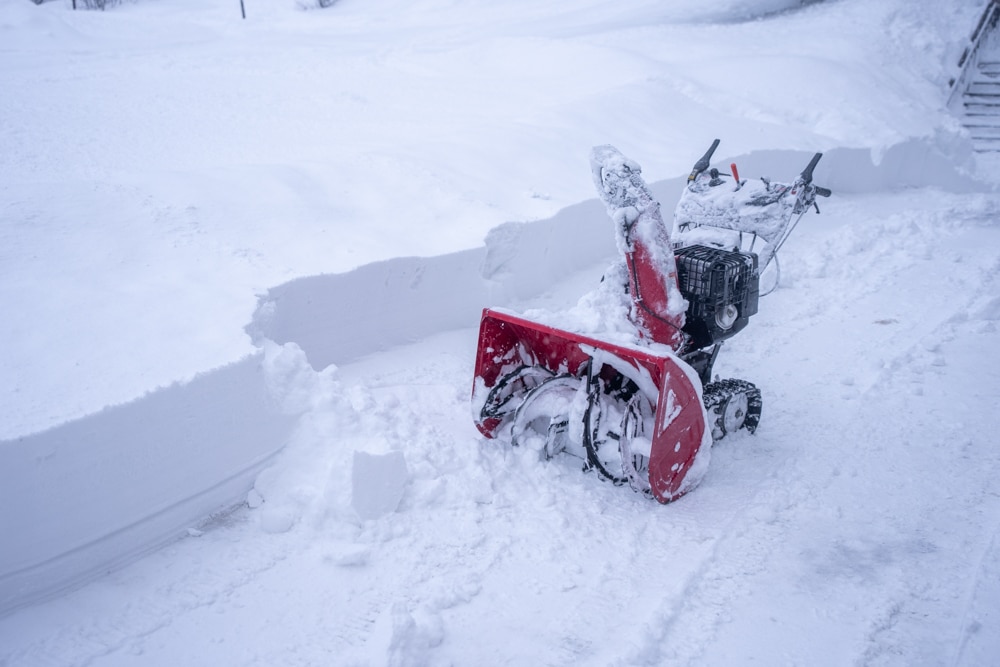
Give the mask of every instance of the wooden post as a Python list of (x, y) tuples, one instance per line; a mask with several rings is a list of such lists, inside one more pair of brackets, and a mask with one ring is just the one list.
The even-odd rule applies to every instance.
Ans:
[[(240, 0), (241, 11), (242, 17), (245, 21), (246, 16), (244, 2), (244, 0)], [(74, 0), (74, 4), (75, 2), (75, 0)]]

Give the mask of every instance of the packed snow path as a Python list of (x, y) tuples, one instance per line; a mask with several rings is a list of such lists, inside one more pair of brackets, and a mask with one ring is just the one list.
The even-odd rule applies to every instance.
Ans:
[[(540, 462), (526, 453), (480, 438), (470, 423), (468, 396), (475, 331), (457, 330), (316, 375), (293, 348), (270, 351), (270, 370), (312, 403), (290, 445), (257, 486), (265, 502), (218, 518), (179, 542), (62, 598), (17, 612), (0, 621), (0, 663), (9, 664), (345, 664), (441, 665), (454, 664), (630, 665), (764, 664), (985, 665), (1000, 649), (990, 624), (997, 619), (1000, 560), (996, 398), (1000, 377), (995, 350), (1000, 341), (1000, 198), (923, 189), (892, 194), (836, 197), (799, 229), (784, 251), (783, 287), (767, 298), (749, 328), (725, 347), (717, 372), (752, 379), (764, 390), (765, 411), (759, 432), (715, 446), (710, 472), (700, 488), (676, 503), (663, 507), (581, 472), (574, 458)], [(397, 512), (362, 523), (351, 508), (351, 459), (354, 451), (403, 451), (410, 476)], [(598, 264), (542, 298), (569, 305), (604, 268)]]

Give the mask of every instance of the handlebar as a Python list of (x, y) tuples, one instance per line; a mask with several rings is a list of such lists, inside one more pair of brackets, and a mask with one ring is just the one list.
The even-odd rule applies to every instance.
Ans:
[(694, 181), (697, 176), (704, 171), (709, 168), (712, 156), (720, 143), (720, 139), (716, 138), (707, 151), (694, 165), (691, 173), (688, 178), (689, 182)]
[[(822, 153), (815, 153), (801, 173), (799, 179), (804, 185), (810, 186), (815, 195), (826, 197), (830, 197), (832, 193), (830, 189), (818, 186), (812, 186), (813, 173), (823, 155)], [(704, 155), (696, 161), (688, 178), (689, 183), (694, 181), (699, 174), (709, 169), (712, 157), (714, 153), (720, 144), (720, 139), (715, 139)], [(718, 173), (718, 177), (728, 177), (728, 174)], [(716, 177), (714, 173), (712, 177)]]
[[(821, 153), (816, 153), (802, 172), (800, 176), (800, 180), (805, 186), (810, 186), (815, 195), (826, 197), (831, 196), (832, 192), (830, 189), (818, 186), (811, 186), (813, 176), (813, 172), (823, 154)], [(818, 206), (816, 210), (818, 211)]]
[(821, 153), (816, 153), (802, 172), (800, 176), (801, 180), (806, 184), (810, 184), (812, 182), (813, 172), (823, 154)]

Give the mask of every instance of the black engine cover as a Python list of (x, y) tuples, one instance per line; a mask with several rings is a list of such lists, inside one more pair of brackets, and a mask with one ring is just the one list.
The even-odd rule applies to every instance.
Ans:
[(688, 302), (684, 331), (692, 338), (692, 348), (700, 349), (735, 335), (747, 325), (749, 318), (757, 312), (759, 297), (759, 279), (756, 254), (697, 245), (675, 249), (680, 291)]

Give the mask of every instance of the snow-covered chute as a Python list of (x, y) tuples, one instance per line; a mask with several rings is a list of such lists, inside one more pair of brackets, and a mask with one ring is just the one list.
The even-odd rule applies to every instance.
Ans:
[[(722, 342), (743, 329), (756, 311), (759, 294), (759, 261), (756, 253), (713, 240), (703, 246), (692, 231), (713, 229), (760, 236), (777, 247), (818, 194), (830, 193), (810, 184), (819, 153), (791, 187), (762, 181), (763, 187), (747, 187), (734, 171), (735, 187), (718, 188), (723, 182), (717, 171), (708, 167), (718, 139), (694, 167), (675, 215), (685, 238), (675, 245), (638, 165), (611, 146), (596, 146), (590, 156), (595, 185), (614, 223), (628, 281), (620, 287), (630, 298), (629, 320), (635, 334), (623, 341), (619, 332), (583, 334), (498, 309), (485, 309), (481, 320), (473, 390), (473, 409), (476, 425), (484, 435), (537, 449), (544, 459), (564, 453), (582, 458), (584, 467), (619, 485), (626, 483), (664, 503), (676, 499), (697, 485), (706, 471), (712, 442), (740, 429), (755, 431), (760, 417), (761, 392), (748, 381), (733, 379), (712, 381), (712, 370)], [(750, 212), (741, 224), (742, 209)]]

